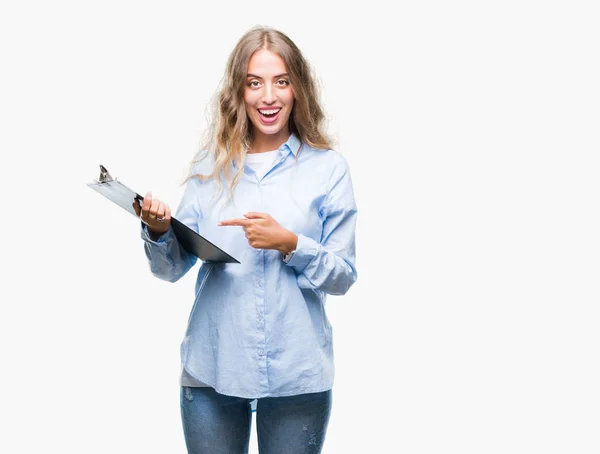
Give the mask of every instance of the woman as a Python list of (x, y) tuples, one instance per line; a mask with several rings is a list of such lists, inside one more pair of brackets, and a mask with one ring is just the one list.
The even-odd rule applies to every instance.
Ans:
[[(332, 334), (324, 307), (327, 294), (343, 295), (356, 280), (355, 257), (355, 230), (357, 211), (346, 160), (333, 150), (322, 129), (324, 119), (311, 69), (294, 43), (284, 33), (262, 26), (246, 33), (231, 52), (206, 143), (194, 161), (175, 217), (238, 259), (241, 264), (204, 262), (198, 272), (195, 301), (182, 344), (181, 411), (187, 447), (190, 453), (247, 453), (250, 435), (251, 402), (256, 399), (257, 439), (261, 453), (290, 453), (321, 452), (331, 409), (331, 391), (334, 377)], [(142, 239), (153, 275), (175, 283), (195, 264), (197, 258), (180, 247), (170, 227), (171, 209), (148, 192), (138, 210), (142, 223)]]

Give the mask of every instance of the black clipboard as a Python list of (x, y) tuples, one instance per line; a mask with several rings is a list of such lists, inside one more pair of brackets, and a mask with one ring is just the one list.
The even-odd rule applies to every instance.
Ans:
[[(186, 251), (194, 255), (203, 261), (207, 262), (240, 263), (239, 261), (187, 226), (172, 216), (171, 219), (171, 227), (177, 239)], [(143, 197), (120, 182), (112, 178), (105, 167), (100, 164), (100, 175), (99, 180), (87, 183), (88, 186), (118, 205), (139, 219), (132, 204), (135, 200), (143, 201)]]

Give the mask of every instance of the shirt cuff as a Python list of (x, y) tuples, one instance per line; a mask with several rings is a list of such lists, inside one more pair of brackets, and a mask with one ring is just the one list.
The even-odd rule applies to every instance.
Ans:
[(141, 238), (145, 241), (152, 244), (161, 245), (166, 243), (172, 239), (173, 233), (172, 228), (169, 228), (169, 230), (161, 235), (156, 241), (151, 238), (146, 224), (140, 221), (141, 223)]
[(292, 266), (298, 273), (302, 273), (308, 265), (316, 256), (319, 250), (320, 244), (314, 240), (301, 234), (297, 234), (298, 238), (296, 249), (286, 266)]

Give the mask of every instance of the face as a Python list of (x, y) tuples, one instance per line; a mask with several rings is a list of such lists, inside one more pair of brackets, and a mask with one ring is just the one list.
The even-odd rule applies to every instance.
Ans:
[[(287, 73), (287, 69), (282, 58), (277, 54), (265, 49), (261, 49), (254, 53), (249, 62), (244, 93), (244, 99), (247, 114), (253, 126), (252, 131), (253, 147), (263, 145), (267, 147), (272, 146), (277, 147), (288, 139), (290, 132), (288, 126), (288, 122), (294, 102), (294, 96)], [(268, 151), (266, 149), (254, 151)]]

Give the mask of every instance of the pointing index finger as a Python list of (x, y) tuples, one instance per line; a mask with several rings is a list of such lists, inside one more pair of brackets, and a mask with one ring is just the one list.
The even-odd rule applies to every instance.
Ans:
[(245, 226), (250, 225), (251, 221), (247, 219), (228, 219), (230, 220), (225, 220), (218, 223), (219, 226)]

